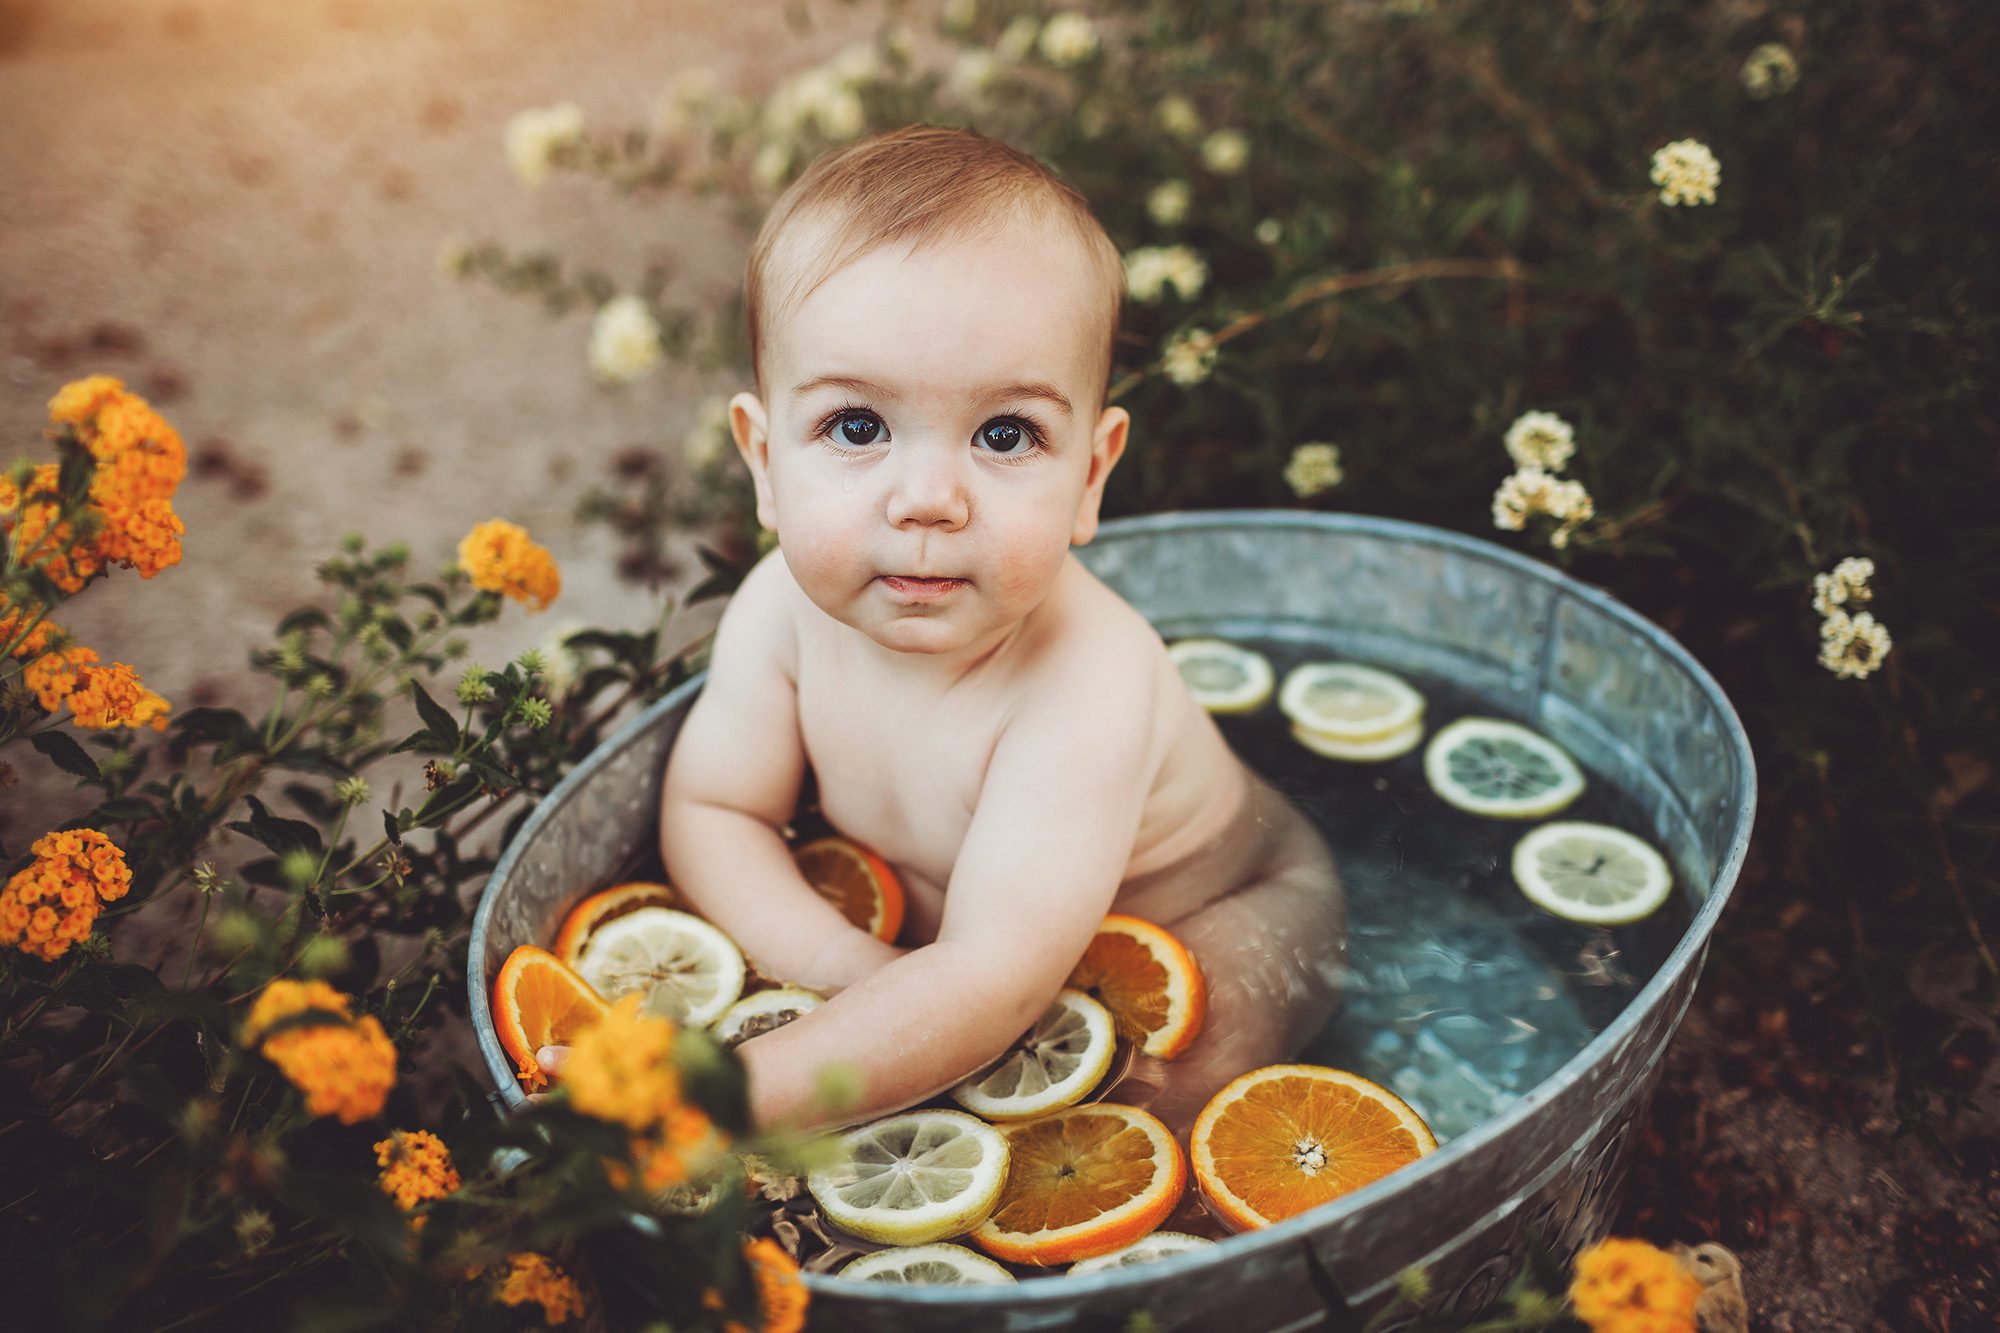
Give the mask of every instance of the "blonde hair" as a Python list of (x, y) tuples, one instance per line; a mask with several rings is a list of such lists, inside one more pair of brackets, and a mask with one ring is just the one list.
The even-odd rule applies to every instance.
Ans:
[(756, 234), (747, 263), (745, 302), (753, 371), (761, 395), (764, 391), (762, 346), (766, 333), (837, 271), (878, 248), (905, 242), (916, 248), (980, 236), (1025, 216), (1050, 216), (1069, 224), (1098, 280), (1105, 317), (1099, 406), (1108, 387), (1125, 290), (1122, 257), (1081, 193), (1038, 159), (973, 130), (914, 125), (865, 139), (821, 156), (779, 197)]

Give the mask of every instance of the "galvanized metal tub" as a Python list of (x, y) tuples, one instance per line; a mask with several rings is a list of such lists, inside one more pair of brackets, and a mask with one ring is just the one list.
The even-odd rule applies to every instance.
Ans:
[[(1607, 1028), (1532, 1092), (1415, 1165), (1308, 1214), (1165, 1264), (995, 1288), (875, 1288), (810, 1274), (815, 1329), (924, 1330), (1120, 1328), (1127, 1312), (1149, 1310), (1160, 1329), (1256, 1331), (1312, 1328), (1323, 1318), (1307, 1255), (1324, 1267), (1359, 1310), (1383, 1304), (1399, 1271), (1422, 1263), (1433, 1276), (1433, 1309), (1473, 1310), (1494, 1296), (1517, 1268), (1531, 1233), (1563, 1257), (1604, 1234), (1631, 1138), (1656, 1086), (1663, 1051), (1683, 1016), (1751, 834), (1755, 783), (1752, 755), (1736, 715), (1712, 678), (1668, 635), (1609, 596), (1550, 567), (1479, 539), (1411, 523), (1367, 517), (1260, 510), (1174, 513), (1108, 522), (1079, 558), (1171, 638), (1194, 633), (1282, 636), (1305, 625), (1357, 659), (1455, 680), (1536, 726), (1636, 798), (1677, 865), (1693, 921), (1662, 967)], [(563, 910), (655, 842), (660, 781), (667, 753), (703, 678), (695, 678), (659, 701), (583, 761), (531, 816), (497, 865), (475, 915), (468, 971), (471, 1010), (483, 1056), (504, 1104), (522, 1100), (486, 1005), (490, 978), (516, 944), (545, 941)]]

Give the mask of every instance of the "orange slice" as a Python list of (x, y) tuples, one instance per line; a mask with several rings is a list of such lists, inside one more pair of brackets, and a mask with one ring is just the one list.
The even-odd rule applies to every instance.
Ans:
[(1183, 1053), (1199, 1034), (1207, 1011), (1206, 982), (1192, 953), (1166, 929), (1137, 917), (1115, 914), (1106, 917), (1099, 931), (1065, 984), (1094, 996), (1110, 1010), (1118, 1032), (1147, 1054), (1169, 1060)]
[(1313, 1065), (1281, 1064), (1250, 1071), (1221, 1088), (1200, 1113), (1190, 1134), (1190, 1154), (1197, 1187), (1210, 1209), (1237, 1231), (1267, 1226), (1368, 1184), (1436, 1149), (1437, 1139), (1416, 1112), (1387, 1089), (1351, 1073)]
[(654, 906), (677, 908), (682, 906), (675, 891), (667, 884), (652, 882), (629, 882), (609, 888), (587, 897), (565, 917), (550, 952), (573, 968), (588, 937), (598, 926), (641, 907)]
[(550, 953), (532, 945), (522, 945), (509, 954), (495, 978), (492, 1008), (495, 1028), (504, 1050), (516, 1061), (518, 1075), (527, 1091), (538, 1092), (549, 1086), (550, 1077), (536, 1061), (536, 1050), (545, 1045), (569, 1045), (580, 1031), (600, 1020), (610, 1007), (572, 968)]
[(845, 837), (833, 836), (814, 840), (793, 849), (795, 864), (814, 889), (842, 912), (849, 921), (885, 942), (893, 942), (901, 927), (905, 906), (904, 891), (890, 865), (873, 852)]
[(1144, 1110), (1119, 1104), (1101, 1103), (1064, 1109), (1039, 1118), (1003, 1127), (1010, 1153), (1007, 1180), (992, 1215), (970, 1234), (974, 1244), (1000, 1260), (1037, 1266), (1063, 1264), (1116, 1251), (1158, 1228), (1179, 1202), (1187, 1185), (1187, 1157), (1165, 1124)]

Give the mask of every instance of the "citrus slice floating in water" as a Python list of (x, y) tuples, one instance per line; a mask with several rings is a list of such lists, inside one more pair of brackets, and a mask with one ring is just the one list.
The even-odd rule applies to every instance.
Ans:
[(1163, 1121), (1138, 1108), (1106, 1102), (1063, 1110), (1005, 1127), (1012, 1161), (1002, 1193), (990, 1217), (971, 1233), (973, 1242), (995, 1258), (1030, 1265), (1063, 1264), (1116, 1251), (1155, 1229), (1170, 1215), (1186, 1190), (1187, 1157)]
[(688, 1027), (705, 1027), (719, 1018), (741, 994), (746, 976), (744, 959), (734, 944), (718, 927), (688, 913), (659, 907), (642, 907), (599, 926), (584, 942), (575, 971), (608, 1001), (637, 990), (643, 995), (641, 1010)]
[(920, 1246), (891, 1248), (860, 1256), (841, 1269), (837, 1276), (851, 1279), (895, 1284), (924, 1285), (992, 1285), (1016, 1283), (1017, 1279), (1004, 1266), (966, 1247), (948, 1243), (934, 1243)]
[(584, 978), (549, 952), (531, 944), (517, 947), (503, 963), (495, 977), (492, 1010), (496, 1034), (508, 1056), (515, 1061), (518, 1075), (526, 1091), (540, 1092), (550, 1084), (550, 1076), (540, 1067), (535, 1054), (544, 1045), (569, 1045), (576, 1034), (600, 1020), (609, 1010), (608, 1004)]
[(1568, 920), (1597, 925), (1625, 925), (1650, 915), (1666, 902), (1672, 887), (1672, 873), (1663, 856), (1647, 842), (1613, 826), (1581, 821), (1558, 821), (1539, 826), (1521, 839), (1513, 852), (1512, 867), (1516, 882), (1528, 898), (1542, 908)]
[(1289, 672), (1279, 693), (1279, 707), (1295, 724), (1331, 741), (1352, 743), (1375, 741), (1402, 732), (1423, 717), (1425, 698), (1400, 678), (1383, 671), (1353, 663), (1307, 663)]
[(1192, 953), (1165, 928), (1131, 915), (1113, 914), (1105, 918), (1091, 944), (1070, 975), (1067, 985), (1095, 997), (1109, 1010), (1118, 1034), (1137, 1045), (1145, 1054), (1170, 1060), (1183, 1053), (1199, 1034), (1206, 1016), (1207, 990), (1203, 975)]
[(678, 908), (682, 905), (673, 889), (667, 884), (654, 882), (629, 882), (609, 888), (585, 898), (564, 920), (550, 951), (568, 965), (575, 967), (583, 944), (599, 925), (644, 906)]
[(828, 1220), (857, 1236), (887, 1245), (919, 1245), (967, 1233), (986, 1219), (996, 1205), (1009, 1173), (1010, 1148), (1002, 1132), (961, 1111), (917, 1110), (887, 1117), (842, 1134), (837, 1141), (841, 1162), (808, 1173), (808, 1187)]
[(1216, 638), (1191, 638), (1177, 641), (1168, 647), (1168, 654), (1193, 697), (1211, 714), (1240, 714), (1255, 711), (1269, 701), (1274, 689), (1274, 674), (1269, 660), (1259, 653)]
[(732, 1048), (753, 1037), (761, 1035), (821, 1006), (825, 1002), (822, 996), (803, 988), (786, 986), (755, 992), (736, 1000), (714, 1023), (711, 1030), (716, 1039), (726, 1048)]
[(1202, 1110), (1189, 1136), (1192, 1168), (1200, 1193), (1212, 1211), (1235, 1230), (1248, 1230), (1283, 1220), (1370, 1183), (1436, 1149), (1436, 1139), (1418, 1114), (1387, 1089), (1357, 1075), (1321, 1066), (1286, 1063), (1253, 1070), (1225, 1085)]
[(813, 840), (793, 849), (792, 856), (802, 875), (820, 895), (838, 908), (849, 921), (886, 942), (893, 942), (901, 927), (905, 909), (905, 894), (891, 866), (873, 852), (848, 838), (832, 836)]
[(1570, 805), (1584, 791), (1585, 777), (1570, 756), (1554, 743), (1526, 727), (1496, 718), (1466, 717), (1445, 726), (1432, 738), (1424, 757), (1425, 774), (1434, 791), (1446, 802), (1470, 813), (1503, 818), (1541, 818)]
[(1351, 763), (1384, 762), (1401, 756), (1416, 748), (1422, 741), (1425, 729), (1420, 718), (1403, 729), (1370, 741), (1348, 741), (1326, 736), (1295, 724), (1291, 729), (1293, 737), (1305, 748), (1324, 757)]
[(1179, 1232), (1156, 1231), (1121, 1249), (1099, 1257), (1078, 1261), (1069, 1270), (1069, 1274), (1076, 1275), (1154, 1262), (1194, 1250), (1213, 1246), (1215, 1242), (1209, 1239)]
[(949, 1090), (952, 1098), (969, 1111), (991, 1121), (1021, 1120), (1078, 1103), (1097, 1085), (1110, 1065), (1117, 1038), (1110, 1012), (1101, 1003), (1081, 991), (1066, 988), (1029, 1030), (997, 1062)]

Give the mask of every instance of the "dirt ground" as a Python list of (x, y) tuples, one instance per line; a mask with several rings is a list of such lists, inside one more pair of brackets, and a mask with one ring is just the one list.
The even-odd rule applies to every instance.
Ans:
[[(634, 279), (653, 258), (674, 260), (676, 295), (722, 299), (740, 272), (743, 242), (715, 217), (685, 202), (624, 200), (588, 181), (559, 175), (537, 192), (516, 185), (500, 151), (505, 120), (521, 108), (575, 100), (594, 124), (642, 123), (673, 70), (701, 65), (730, 87), (759, 91), (872, 27), (874, 8), (812, 5), (817, 31), (793, 32), (776, 0), (513, 0), (0, 0), (0, 459), (33, 446), (56, 388), (84, 373), (116, 374), (167, 412), (189, 442), (194, 466), (175, 503), (188, 525), (184, 563), (149, 583), (123, 573), (79, 600), (64, 621), (181, 706), (266, 698), (244, 655), (316, 587), (312, 569), (346, 531), (411, 542), (419, 568), (445, 561), (470, 524), (496, 514), (524, 523), (560, 560), (566, 584), (557, 608), (536, 619), (511, 611), (475, 644), (475, 658), (495, 663), (570, 623), (637, 627), (697, 576), (688, 537), (677, 539), (682, 573), (651, 590), (618, 580), (609, 535), (575, 522), (575, 503), (623, 446), (659, 449), (674, 472), (693, 404), (716, 385), (673, 367), (620, 391), (595, 386), (585, 371), (586, 313), (553, 320), (527, 301), (434, 278), (435, 254), (447, 235), (550, 248)], [(1673, 1053), (1627, 1192), (1622, 1228), (1656, 1241), (1719, 1239), (1743, 1256), (1757, 1328), (1987, 1329), (2000, 1325), (1994, 1254), (2000, 1239), (2000, 1101), (1989, 1044), (1966, 1055), (1963, 1111), (1899, 1120), (1880, 1072), (1856, 1062), (1857, 1015), (1828, 1012), (1826, 979), (1776, 924), (1794, 893), (1753, 868)], [(61, 787), (30, 782), (0, 795), (0, 831), (13, 843), (61, 807)], [(678, 622), (688, 637), (713, 624), (712, 605)]]

